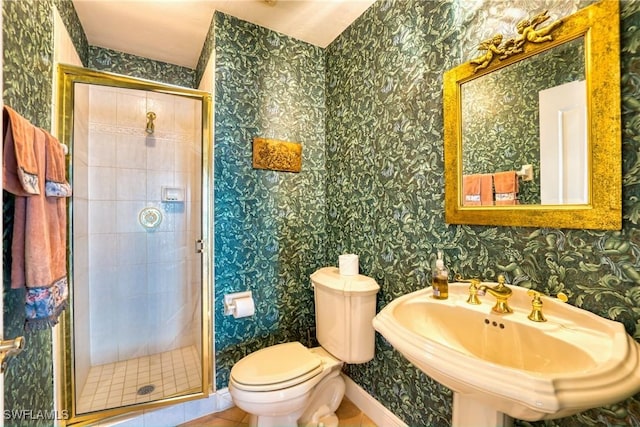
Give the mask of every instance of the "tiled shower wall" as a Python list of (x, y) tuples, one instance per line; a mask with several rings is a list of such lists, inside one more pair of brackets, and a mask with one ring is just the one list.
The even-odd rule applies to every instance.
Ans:
[[(190, 345), (200, 346), (200, 302), (201, 280), (200, 257), (195, 251), (194, 241), (200, 237), (201, 171), (200, 102), (188, 98), (134, 90), (92, 86), (89, 90), (88, 140), (85, 147), (75, 145), (73, 158), (82, 159), (86, 157), (87, 171), (76, 165), (74, 182), (76, 195), (88, 194), (86, 206), (75, 206), (74, 227), (87, 228), (86, 243), (77, 232), (74, 251), (75, 301), (89, 308), (88, 319), (82, 314), (76, 318), (76, 334), (76, 349), (89, 349), (91, 365), (115, 362)], [(152, 206), (162, 211), (162, 223), (155, 229), (145, 229), (139, 221), (140, 210)], [(162, 186), (183, 188), (185, 192), (185, 202), (161, 202)], [(155, 131), (151, 136), (145, 133), (147, 111), (156, 112)], [(78, 338), (88, 339), (90, 335), (90, 342), (78, 342)], [(89, 268), (79, 266), (83, 260)]]
[[(73, 229), (73, 248), (74, 258), (72, 284), (86, 284), (78, 287), (86, 290), (86, 285), (89, 281), (89, 268), (88, 255), (89, 251), (88, 232), (88, 159), (86, 145), (81, 143), (88, 141), (88, 121), (89, 85), (78, 85), (74, 97), (74, 139), (77, 143), (77, 150), (74, 150), (73, 186), (74, 184), (73, 205), (74, 218)], [(82, 309), (74, 312), (75, 329), (74, 334), (76, 342), (85, 349), (89, 348), (90, 338), (90, 309)], [(89, 351), (80, 351), (75, 354), (76, 377), (82, 385), (87, 377), (91, 363)], [(77, 292), (72, 295), (73, 303), (79, 307), (89, 307), (89, 292)]]

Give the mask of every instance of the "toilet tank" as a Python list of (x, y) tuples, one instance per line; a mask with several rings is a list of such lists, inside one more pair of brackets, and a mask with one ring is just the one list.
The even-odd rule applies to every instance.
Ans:
[(374, 279), (363, 275), (343, 276), (339, 274), (339, 269), (335, 267), (323, 267), (310, 276), (315, 298), (316, 336), (321, 346), (335, 357), (347, 363), (364, 363), (369, 361), (374, 357), (375, 341), (375, 331), (372, 324), (372, 320), (376, 313), (376, 295), (379, 290), (379, 286)]

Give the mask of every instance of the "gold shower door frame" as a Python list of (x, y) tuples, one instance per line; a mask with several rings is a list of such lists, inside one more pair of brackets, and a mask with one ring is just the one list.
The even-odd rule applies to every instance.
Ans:
[[(202, 134), (202, 182), (201, 241), (197, 242), (197, 249), (201, 254), (201, 263), (202, 267), (200, 316), (201, 320), (201, 386), (196, 389), (190, 389), (183, 393), (148, 402), (133, 404), (91, 412), (77, 413), (77, 401), (80, 385), (76, 384), (74, 366), (74, 315), (73, 311), (74, 293), (74, 283), (73, 274), (69, 274), (69, 305), (61, 321), (63, 350), (62, 359), (62, 375), (64, 406), (69, 418), (65, 424), (78, 426), (94, 424), (98, 421), (128, 413), (175, 404), (209, 396), (213, 382), (213, 361), (211, 354), (213, 346), (211, 308), (213, 267), (212, 252), (211, 248), (213, 243), (212, 210), (213, 179), (212, 173), (212, 99), (209, 93), (202, 91), (159, 83), (153, 81), (133, 78), (112, 73), (96, 71), (68, 65), (59, 65), (57, 85), (57, 130), (59, 140), (68, 146), (67, 167), (69, 179), (73, 186), (73, 159), (74, 85), (79, 83), (141, 90), (185, 97), (201, 101)], [(68, 206), (68, 271), (73, 273), (73, 200)]]

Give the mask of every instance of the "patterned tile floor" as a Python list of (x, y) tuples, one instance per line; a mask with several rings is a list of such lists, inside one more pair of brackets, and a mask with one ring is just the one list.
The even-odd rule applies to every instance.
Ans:
[[(181, 425), (180, 427), (245, 427), (249, 425), (249, 415), (237, 407), (234, 407), (227, 410), (200, 418)], [(372, 420), (368, 417), (348, 399), (345, 397), (336, 412), (339, 419), (339, 427), (377, 427)]]
[[(157, 354), (124, 361), (91, 367), (85, 384), (78, 400), (78, 413), (102, 410), (127, 405), (155, 400), (170, 396), (201, 385), (201, 365), (195, 345)], [(149, 394), (138, 394), (139, 388), (150, 385), (155, 388)]]

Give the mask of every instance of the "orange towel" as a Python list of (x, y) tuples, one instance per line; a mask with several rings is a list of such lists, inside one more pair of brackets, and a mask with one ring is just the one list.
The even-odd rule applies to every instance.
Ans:
[(489, 205), (493, 205), (494, 201), (493, 184), (493, 174), (482, 174), (480, 177), (480, 193), (481, 205), (485, 206)]
[(463, 175), (463, 195), (462, 206), (468, 206), (481, 205), (481, 182), (480, 175), (476, 174), (471, 175)]
[(46, 196), (51, 197), (70, 197), (72, 192), (69, 184), (66, 179), (65, 155), (62, 147), (58, 140), (47, 132), (43, 131), (45, 135), (46, 161), (45, 174), (46, 184), (45, 182)]
[[(27, 329), (40, 329), (57, 323), (58, 316), (65, 306), (68, 293), (66, 263), (66, 199), (61, 197), (45, 197), (45, 189), (47, 158), (52, 162), (57, 152), (47, 153), (48, 148), (56, 147), (61, 151), (59, 143), (52, 137), (48, 144), (48, 137), (46, 132), (29, 124), (14, 112), (4, 124), (3, 168), (5, 180), (2, 185), (4, 189), (15, 195), (15, 206), (12, 247), (11, 288), (27, 287), (25, 307)], [(12, 171), (29, 170), (14, 162), (19, 162), (20, 152), (31, 154), (36, 166), (34, 180), (29, 180), (28, 185), (37, 184), (37, 193), (30, 192), (24, 185), (19, 174)], [(58, 178), (63, 171), (58, 170), (60, 158), (58, 164), (49, 171), (50, 176)], [(20, 129), (24, 131), (18, 139), (12, 129)]]
[(8, 191), (14, 194), (26, 196), (32, 194), (39, 194), (38, 169), (34, 147), (32, 143), (36, 129), (33, 125), (8, 106), (4, 106), (3, 111), (3, 135), (4, 139), (3, 160), (3, 186)]
[(518, 185), (518, 178), (515, 171), (507, 171), (503, 172), (498, 172), (494, 174), (494, 180), (496, 205), (513, 205), (518, 204), (517, 195), (519, 190)]
[(493, 205), (493, 176), (490, 174), (472, 174), (472, 175), (463, 175), (463, 206)]

